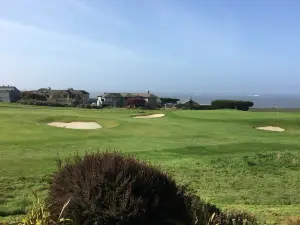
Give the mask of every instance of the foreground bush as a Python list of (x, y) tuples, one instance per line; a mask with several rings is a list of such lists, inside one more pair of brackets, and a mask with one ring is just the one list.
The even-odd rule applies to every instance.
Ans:
[(47, 201), (50, 213), (52, 219), (58, 218), (65, 203), (68, 202), (61, 216), (70, 219), (76, 224), (127, 225), (151, 225), (184, 224), (188, 225), (193, 224), (193, 215), (191, 215), (190, 207), (191, 201), (185, 194), (185, 190), (177, 186), (174, 180), (166, 174), (155, 168), (137, 160), (131, 157), (124, 157), (116, 153), (94, 153), (96, 154), (86, 155), (82, 158), (76, 157), (60, 168), (58, 172), (54, 174)]

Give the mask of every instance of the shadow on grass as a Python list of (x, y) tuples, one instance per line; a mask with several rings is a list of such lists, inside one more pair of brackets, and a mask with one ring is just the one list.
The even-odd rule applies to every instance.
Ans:
[(299, 150), (299, 146), (295, 144), (296, 145), (290, 144), (268, 143), (246, 142), (248, 143), (234, 143), (219, 145), (194, 146), (181, 148), (169, 149), (163, 149), (159, 151), (152, 151), (151, 154), (161, 154), (162, 152), (167, 155), (180, 157), (185, 156), (203, 156), (216, 155), (232, 153), (237, 154), (244, 154), (260, 152), (281, 151), (287, 150), (291, 151), (295, 150)]
[(0, 211), (0, 217), (14, 216), (19, 215), (25, 215), (27, 212), (25, 210), (19, 209), (15, 209), (17, 210), (7, 211)]

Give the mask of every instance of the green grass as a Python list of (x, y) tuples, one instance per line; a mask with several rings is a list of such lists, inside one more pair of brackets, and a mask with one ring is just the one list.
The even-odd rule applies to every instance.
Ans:
[[(40, 197), (45, 198), (50, 175), (56, 168), (56, 159), (58, 154), (61, 159), (77, 152), (116, 149), (126, 154), (130, 154), (151, 162), (170, 172), (180, 183), (187, 184), (194, 188), (201, 197), (224, 208), (243, 209), (254, 213), (265, 223), (271, 223), (282, 217), (299, 214), (300, 208), (300, 114), (290, 113), (279, 113), (278, 117), (275, 112), (243, 112), (226, 110), (218, 111), (164, 111), (166, 117), (151, 119), (133, 119), (133, 115), (141, 114), (140, 111), (118, 109), (112, 110), (91, 110), (79, 109), (38, 107), (0, 104), (0, 221), (14, 219), (27, 211), (33, 199), (32, 190), (37, 191)], [(102, 125), (103, 129), (93, 130), (72, 130), (47, 126), (46, 124), (53, 121), (95, 121)], [(254, 126), (275, 125), (285, 128), (286, 132), (281, 133), (260, 131), (253, 128)], [(154, 112), (144, 111), (149, 114)]]

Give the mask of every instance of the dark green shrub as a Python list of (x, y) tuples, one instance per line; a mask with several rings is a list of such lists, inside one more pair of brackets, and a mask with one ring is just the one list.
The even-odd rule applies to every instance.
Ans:
[(160, 98), (161, 102), (163, 105), (167, 103), (175, 103), (175, 104), (180, 101), (180, 99), (174, 98)]
[(21, 104), (30, 105), (42, 106), (59, 107), (65, 107), (69, 105), (67, 105), (62, 103), (54, 102), (45, 101), (41, 101), (30, 99), (22, 99), (18, 102)]
[(188, 199), (183, 188), (178, 187), (173, 179), (158, 169), (154, 167), (139, 161), (131, 157), (124, 157), (116, 153), (96, 153), (92, 154), (86, 154), (83, 158), (77, 157), (60, 168), (53, 176), (47, 200), (51, 217), (54, 219), (58, 217), (65, 203), (68, 202), (68, 206), (64, 210), (62, 217), (71, 219), (76, 224), (127, 225), (163, 225), (179, 223), (189, 225), (193, 223), (193, 217), (188, 206)]
[(176, 107), (178, 109), (186, 109), (186, 106), (184, 104), (180, 103), (181, 104), (177, 104)]
[(235, 109), (239, 110), (248, 111), (249, 109), (249, 108), (254, 106), (254, 103), (250, 101), (246, 101), (228, 100), (214, 100), (213, 102), (212, 100), (211, 107), (213, 109)]
[(21, 93), (21, 94), (22, 99), (30, 100), (45, 101), (47, 100), (47, 97), (44, 95), (40, 93), (29, 91), (25, 91)]
[(240, 110), (244, 111), (248, 111), (249, 109), (250, 108), (254, 106), (254, 103), (250, 101), (237, 101), (237, 109)]
[(212, 110), (211, 105), (197, 105), (199, 106), (195, 106), (194, 109), (197, 110), (211, 110), (211, 108)]
[(211, 107), (214, 109), (235, 109), (236, 107), (236, 101), (232, 100), (214, 100), (213, 102), (212, 100)]

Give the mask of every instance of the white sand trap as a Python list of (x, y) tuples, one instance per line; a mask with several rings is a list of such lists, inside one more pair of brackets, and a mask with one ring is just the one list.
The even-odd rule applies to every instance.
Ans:
[(143, 119), (152, 118), (156, 118), (163, 117), (166, 115), (162, 114), (154, 114), (150, 115), (140, 116), (136, 116), (133, 118)]
[(71, 122), (67, 123), (61, 122), (52, 122), (47, 124), (47, 125), (52, 126), (63, 128), (74, 129), (97, 129), (102, 128), (98, 123), (94, 122)]
[(256, 127), (256, 129), (268, 131), (281, 132), (285, 131), (285, 129), (279, 127), (271, 126), (267, 126), (265, 127)]

